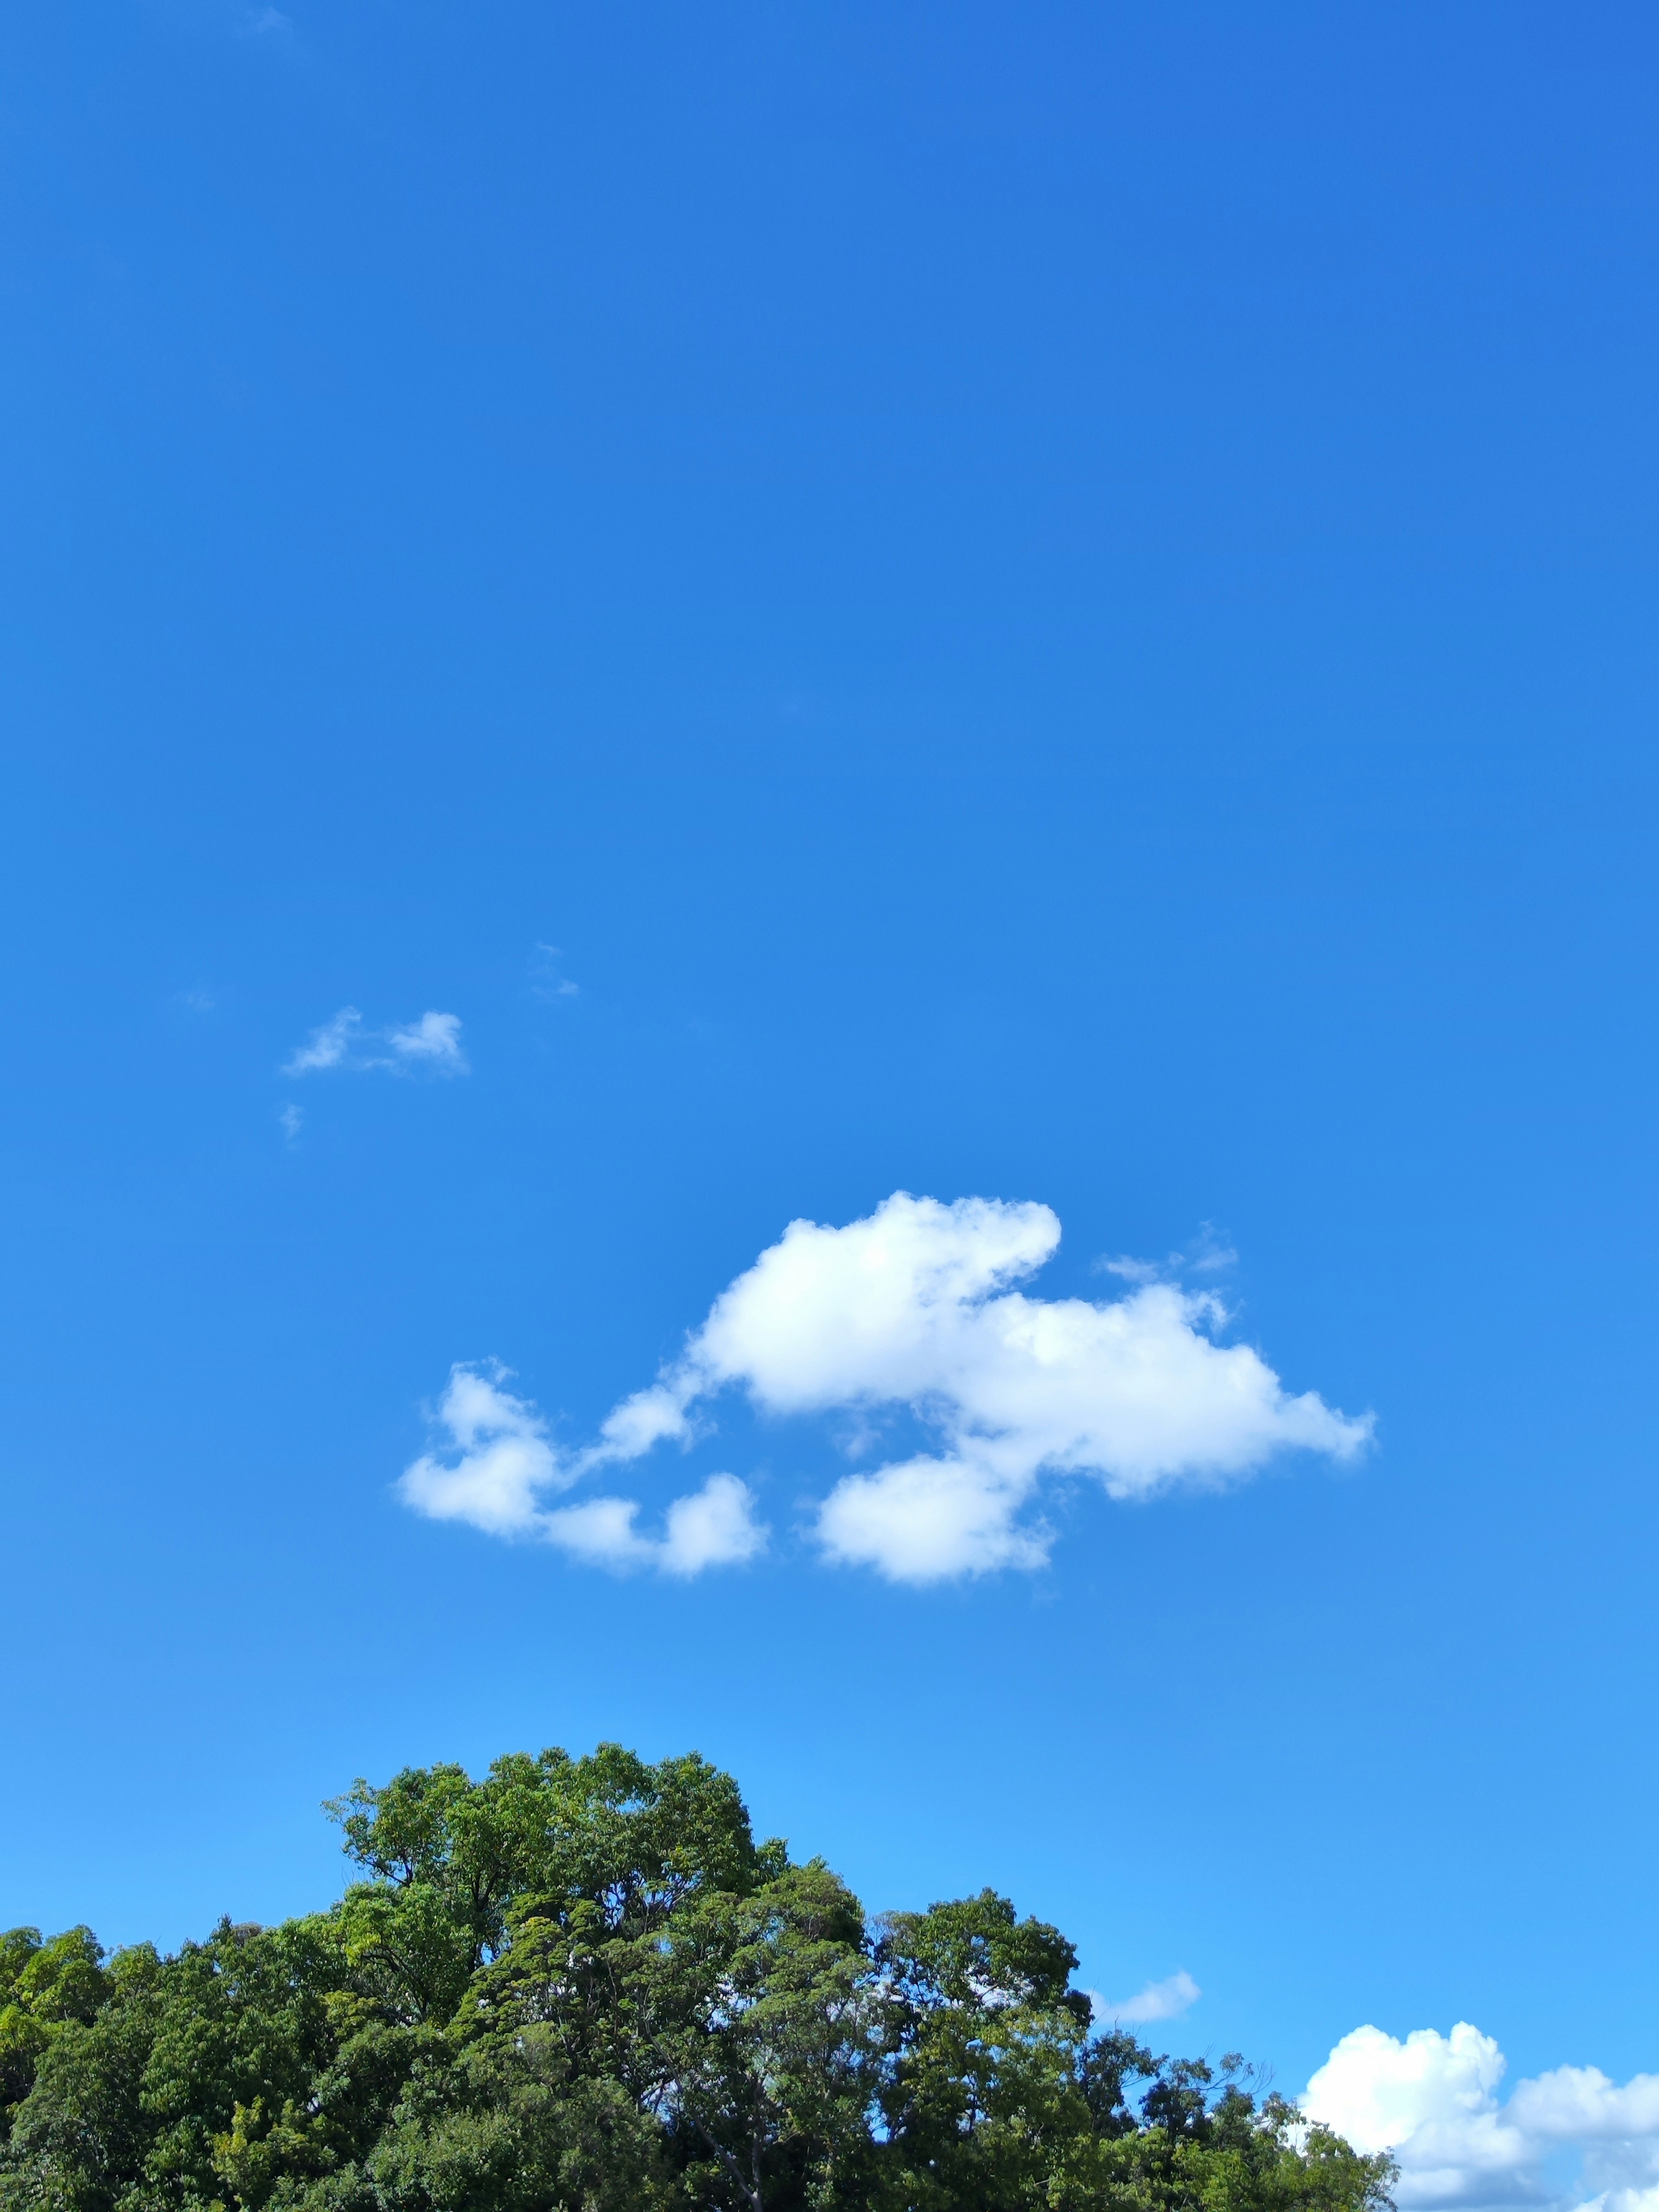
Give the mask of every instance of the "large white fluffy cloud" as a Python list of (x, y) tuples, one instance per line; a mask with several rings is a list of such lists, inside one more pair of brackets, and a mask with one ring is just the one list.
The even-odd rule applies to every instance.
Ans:
[[(1292, 1448), (1349, 1459), (1365, 1446), (1372, 1422), (1345, 1417), (1314, 1394), (1291, 1395), (1255, 1349), (1216, 1340), (1226, 1316), (1217, 1298), (1155, 1279), (1112, 1300), (1035, 1298), (1020, 1286), (1054, 1254), (1061, 1230), (1049, 1207), (969, 1198), (950, 1204), (896, 1193), (866, 1218), (838, 1228), (799, 1219), (719, 1297), (678, 1359), (613, 1411), (589, 1449), (562, 1458), (534, 1411), (475, 1370), (459, 1370), (445, 1406), (459, 1461), (424, 1457), (404, 1478), (404, 1497), (422, 1511), (469, 1520), (499, 1534), (537, 1533), (610, 1564), (641, 1563), (627, 1500), (590, 1501), (549, 1512), (538, 1501), (545, 1491), (703, 1432), (720, 1394), (739, 1389), (766, 1415), (840, 1415), (867, 1440), (898, 1413), (921, 1425), (927, 1447), (845, 1475), (813, 1509), (813, 1536), (824, 1556), (914, 1583), (1042, 1562), (1051, 1540), (1037, 1495), (1044, 1478), (1092, 1476), (1115, 1498), (1139, 1498), (1175, 1484), (1220, 1486)], [(744, 1556), (729, 1492), (709, 1499), (680, 1549), (689, 1559), (703, 1540), (722, 1559)], [(496, 1390), (492, 1427), (477, 1426), (468, 1392)], [(672, 1515), (664, 1543), (678, 1543)]]
[(844, 1477), (818, 1509), (816, 1534), (830, 1559), (872, 1565), (895, 1579), (919, 1581), (1042, 1560), (1049, 1532), (1025, 1512), (1042, 1475), (1091, 1474), (1121, 1499), (1177, 1483), (1219, 1485), (1291, 1447), (1350, 1458), (1365, 1445), (1372, 1423), (1345, 1418), (1312, 1393), (1292, 1396), (1253, 1348), (1218, 1344), (1212, 1331), (1226, 1318), (1217, 1299), (1154, 1281), (1112, 1301), (1033, 1298), (1018, 1286), (1054, 1254), (1061, 1227), (1048, 1206), (966, 1198), (950, 1205), (896, 1193), (868, 1217), (837, 1229), (799, 1219), (720, 1297), (677, 1363), (611, 1413), (586, 1463), (635, 1459), (659, 1440), (689, 1437), (706, 1401), (732, 1385), (777, 1415), (909, 1410), (935, 1433), (934, 1450)]
[[(1659, 2212), (1659, 2075), (1638, 2075), (1621, 2087), (1595, 2068), (1565, 2067), (1518, 2082), (1505, 2102), (1498, 2094), (1506, 2063), (1497, 2042), (1465, 2021), (1445, 2034), (1420, 2028), (1399, 2039), (1368, 2025), (1344, 2037), (1308, 2085), (1302, 2108), (1365, 2151), (1389, 2150), (1401, 2166), (1395, 2194), (1402, 2212), (1437, 2212), (1437, 2208), (1496, 2208), (1586, 2202), (1601, 2212)], [(1547, 2168), (1564, 2154), (1577, 2154), (1577, 2184), (1565, 2193), (1550, 2184)]]

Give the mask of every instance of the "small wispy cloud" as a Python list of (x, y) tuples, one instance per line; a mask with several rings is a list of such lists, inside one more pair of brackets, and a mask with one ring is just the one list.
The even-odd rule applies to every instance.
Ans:
[(221, 40), (235, 40), (258, 46), (289, 61), (304, 62), (307, 57), (301, 33), (293, 15), (270, 0), (147, 0), (148, 9), (161, 16), (183, 34)]
[(329, 1022), (314, 1030), (307, 1043), (295, 1050), (281, 1072), (291, 1076), (343, 1066), (362, 1035), (362, 1016), (356, 1008), (347, 1006)]
[(470, 1072), (459, 1043), (460, 1019), (455, 1014), (428, 1011), (415, 1024), (386, 1031), (386, 1042), (405, 1066), (428, 1066), (441, 1073), (459, 1073)]
[[(1171, 1270), (1169, 1263), (1144, 1261), (1127, 1255), (1104, 1256), (1093, 1263), (1091, 1271), (1097, 1273), (1108, 1273), (1137, 1286), (1167, 1280)], [(1178, 1264), (1179, 1255), (1170, 1256)]]
[(1149, 2024), (1179, 2017), (1203, 1995), (1194, 1979), (1183, 1969), (1165, 1978), (1149, 1983), (1133, 1996), (1118, 2000), (1108, 2000), (1091, 1995), (1096, 2017), (1127, 2025)]
[(297, 1104), (290, 1103), (284, 1105), (279, 1111), (276, 1118), (287, 1140), (291, 1144), (296, 1140), (304, 1121), (304, 1109)]
[(326, 1071), (362, 1072), (375, 1070), (409, 1074), (424, 1073), (445, 1076), (463, 1075), (471, 1072), (460, 1042), (461, 1020), (453, 1013), (428, 1010), (412, 1024), (368, 1029), (358, 1008), (347, 1005), (329, 1021), (319, 1026), (283, 1065), (281, 1073), (292, 1078)]
[(608, 1496), (550, 1509), (544, 1499), (574, 1483), (581, 1469), (558, 1454), (544, 1418), (532, 1403), (506, 1389), (510, 1371), (495, 1363), (456, 1364), (432, 1420), (441, 1442), (407, 1468), (396, 1486), (403, 1502), (429, 1518), (464, 1522), (494, 1535), (546, 1540), (582, 1562), (622, 1573), (643, 1570), (687, 1578), (711, 1566), (746, 1563), (765, 1547), (768, 1531), (755, 1520), (753, 1494), (731, 1474), (715, 1474), (698, 1490), (670, 1504), (660, 1537), (643, 1534), (636, 1526), (641, 1508), (634, 1501)]
[(539, 942), (535, 948), (532, 987), (534, 996), (547, 1001), (574, 998), (580, 994), (580, 987), (562, 973), (559, 964), (563, 957), (560, 947)]
[(1237, 1264), (1237, 1252), (1212, 1223), (1203, 1222), (1188, 1250), (1170, 1252), (1163, 1261), (1148, 1261), (1127, 1255), (1103, 1256), (1092, 1263), (1092, 1273), (1110, 1274), (1135, 1285), (1171, 1281), (1185, 1276), (1220, 1273)]

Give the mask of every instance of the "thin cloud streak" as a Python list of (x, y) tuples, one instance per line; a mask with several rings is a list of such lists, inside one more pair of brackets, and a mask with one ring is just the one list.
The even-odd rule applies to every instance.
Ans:
[(357, 1073), (374, 1071), (457, 1076), (470, 1073), (470, 1066), (460, 1044), (461, 1020), (453, 1013), (428, 1010), (410, 1024), (368, 1029), (358, 1008), (349, 1005), (316, 1029), (279, 1071), (290, 1078), (331, 1071)]

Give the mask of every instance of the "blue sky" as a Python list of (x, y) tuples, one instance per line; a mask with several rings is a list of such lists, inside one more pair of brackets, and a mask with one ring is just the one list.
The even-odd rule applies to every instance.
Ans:
[[(1635, 7), (616, 7), (93, 0), (15, 14), (0, 34), (0, 668), (5, 708), (3, 1521), (9, 1593), (0, 1918), (165, 1938), (309, 1905), (340, 1879), (319, 1799), (402, 1763), (610, 1737), (730, 1764), (765, 1827), (830, 1857), (877, 1909), (994, 1882), (1074, 1935), (1090, 1985), (1115, 1998), (1184, 1972), (1202, 1992), (1162, 2039), (1261, 2056), (1297, 2088), (1349, 2030), (1479, 2027), (1521, 2075), (1655, 2068), (1654, 951), (1659, 33)], [(1001, 1295), (1088, 1303), (1194, 1296), (1167, 1326), (1267, 1394), (1254, 1443), (1194, 1441), (1188, 1385), (1168, 1385), (1155, 1475), (1127, 1476), (1115, 1398), (1058, 1474), (1036, 1390), (996, 1527), (1040, 1532), (984, 1571), (901, 1578), (823, 1534), (836, 1486), (988, 1434), (975, 1332)], [(581, 1455), (795, 1219), (843, 1231), (896, 1192), (1051, 1209), (1061, 1241), (1036, 1273), (978, 1281), (936, 1362), (769, 1400), (749, 1340), (704, 1370), (686, 1436), (604, 1465)], [(516, 1540), (409, 1509), (455, 1364), (519, 1402)], [(665, 1509), (729, 1474), (768, 1540), (747, 1561), (664, 1572)], [(607, 1565), (538, 1519), (605, 1495), (640, 1507)], [(1364, 1449), (1310, 1450), (1268, 1385), (1376, 1426)]]

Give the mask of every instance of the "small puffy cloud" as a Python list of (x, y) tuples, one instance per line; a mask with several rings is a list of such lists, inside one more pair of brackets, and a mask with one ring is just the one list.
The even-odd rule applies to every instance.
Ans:
[(297, 1139), (304, 1121), (304, 1109), (290, 1102), (279, 1109), (277, 1120), (286, 1139), (292, 1144)]
[(830, 1559), (872, 1565), (895, 1580), (921, 1582), (1043, 1561), (1049, 1534), (1026, 1510), (1042, 1476), (1091, 1475), (1116, 1498), (1139, 1498), (1176, 1484), (1218, 1487), (1290, 1448), (1352, 1459), (1370, 1440), (1372, 1420), (1345, 1417), (1312, 1393), (1291, 1395), (1253, 1348), (1215, 1340), (1227, 1314), (1215, 1296), (1146, 1280), (1117, 1300), (1036, 1299), (1018, 1287), (1054, 1253), (1060, 1224), (1047, 1206), (968, 1199), (949, 1205), (899, 1192), (864, 1218), (837, 1229), (799, 1219), (719, 1297), (679, 1359), (611, 1414), (584, 1465), (631, 1461), (660, 1441), (693, 1437), (707, 1401), (736, 1386), (764, 1413), (790, 1415), (908, 1411), (936, 1432), (939, 1449), (843, 1479), (819, 1508), (817, 1537)]
[(1015, 1516), (1024, 1499), (1024, 1486), (1000, 1479), (969, 1459), (922, 1458), (840, 1480), (817, 1510), (817, 1534), (826, 1557), (834, 1563), (872, 1566), (896, 1582), (925, 1583), (1007, 1567), (1035, 1568), (1046, 1564), (1053, 1534), (1041, 1524), (1016, 1525)]
[[(1505, 2103), (1498, 2097), (1506, 2063), (1497, 2041), (1463, 2021), (1444, 2036), (1431, 2028), (1413, 2031), (1401, 2040), (1368, 2025), (1343, 2038), (1310, 2082), (1301, 2106), (1365, 2152), (1389, 2151), (1401, 2166), (1395, 2194), (1402, 2211), (1573, 2203), (1591, 2189), (1601, 2212), (1659, 2212), (1659, 2075), (1638, 2075), (1621, 2087), (1594, 2068), (1565, 2067), (1519, 2082)], [(1547, 2185), (1545, 2163), (1564, 2152), (1577, 2151), (1582, 2169), (1579, 2185), (1566, 2199)]]
[(561, 1509), (544, 1516), (542, 1531), (549, 1540), (584, 1561), (622, 1572), (643, 1567), (687, 1579), (710, 1566), (745, 1564), (764, 1548), (768, 1534), (754, 1518), (754, 1499), (747, 1486), (731, 1474), (716, 1474), (699, 1491), (672, 1501), (665, 1517), (665, 1533), (659, 1540), (641, 1535), (635, 1527), (640, 1510), (635, 1502), (614, 1498), (597, 1498)]
[(1192, 1977), (1183, 1969), (1165, 1978), (1149, 1983), (1132, 1997), (1114, 2001), (1094, 1999), (1096, 2016), (1131, 2026), (1158, 2022), (1179, 2017), (1198, 2001), (1203, 1992)]
[(435, 1425), (447, 1433), (444, 1449), (424, 1455), (405, 1470), (397, 1487), (404, 1502), (428, 1517), (461, 1521), (500, 1536), (531, 1534), (539, 1523), (543, 1492), (564, 1486), (569, 1479), (556, 1456), (544, 1419), (531, 1402), (506, 1390), (507, 1370), (492, 1363), (488, 1368), (457, 1364), (435, 1413)]
[(402, 1502), (428, 1518), (463, 1522), (494, 1536), (544, 1540), (585, 1562), (623, 1572), (644, 1568), (686, 1578), (710, 1566), (744, 1563), (763, 1548), (767, 1534), (754, 1516), (754, 1499), (747, 1486), (730, 1474), (715, 1474), (698, 1491), (670, 1504), (660, 1538), (641, 1534), (635, 1526), (641, 1509), (630, 1501), (609, 1497), (552, 1508), (545, 1501), (576, 1480), (576, 1469), (557, 1453), (544, 1417), (531, 1401), (507, 1389), (507, 1370), (495, 1364), (455, 1365), (433, 1419), (443, 1442), (408, 1467), (396, 1486)]
[(357, 1072), (380, 1070), (394, 1073), (461, 1075), (471, 1072), (460, 1043), (461, 1019), (453, 1013), (428, 1011), (410, 1024), (379, 1029), (368, 1029), (358, 1009), (349, 1005), (314, 1030), (283, 1066), (281, 1073), (291, 1077), (334, 1070)]

